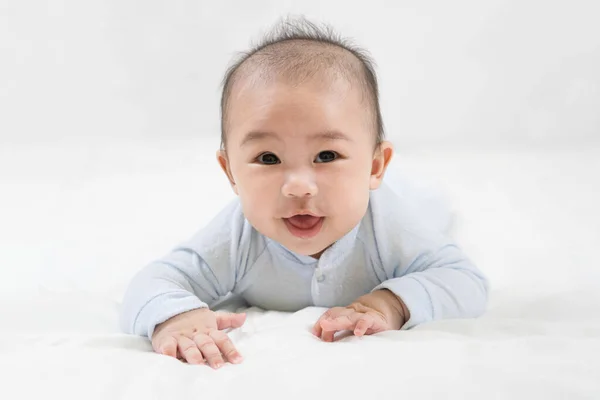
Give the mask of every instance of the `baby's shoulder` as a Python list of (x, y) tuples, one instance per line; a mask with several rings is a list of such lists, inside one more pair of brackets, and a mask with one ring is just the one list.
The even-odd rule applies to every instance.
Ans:
[(198, 253), (207, 256), (220, 257), (219, 254), (231, 256), (232, 251), (243, 253), (253, 248), (264, 247), (264, 243), (261, 244), (261, 237), (246, 219), (243, 212), (241, 204), (238, 198), (235, 198), (222, 209), (203, 227), (199, 230), (187, 241), (186, 245)]
[(386, 175), (386, 178), (379, 188), (371, 192), (370, 199), (370, 206), (376, 217), (385, 219), (388, 226), (396, 228), (400, 225), (404, 230), (422, 231), (432, 231), (447, 234), (451, 231), (454, 214), (449, 196), (439, 187), (430, 183), (421, 182), (396, 172), (395, 174)]
[(448, 230), (452, 216), (449, 207), (445, 209), (443, 204), (424, 203), (422, 193), (412, 191), (407, 187), (396, 187), (392, 189), (389, 184), (383, 183), (379, 188), (371, 192), (368, 211), (363, 221), (363, 241), (376, 250), (382, 256), (388, 257), (404, 255), (415, 255), (435, 250), (449, 241)]

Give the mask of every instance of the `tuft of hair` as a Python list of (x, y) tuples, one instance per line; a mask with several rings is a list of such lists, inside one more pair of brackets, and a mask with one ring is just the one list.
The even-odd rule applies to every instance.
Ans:
[(296, 80), (308, 79), (320, 69), (333, 69), (350, 81), (357, 79), (368, 99), (377, 146), (384, 140), (384, 128), (379, 103), (379, 92), (374, 62), (366, 50), (355, 45), (335, 32), (331, 26), (326, 24), (319, 25), (303, 17), (286, 17), (277, 22), (265, 36), (248, 51), (242, 52), (227, 70), (222, 82), (221, 111), (221, 146), (224, 150), (226, 143), (227, 111), (233, 86), (240, 77), (244, 75), (241, 71), (254, 65), (256, 69), (273, 70), (286, 74)]

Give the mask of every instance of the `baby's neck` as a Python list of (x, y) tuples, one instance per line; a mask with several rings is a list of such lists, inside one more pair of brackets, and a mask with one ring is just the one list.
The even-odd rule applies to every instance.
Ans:
[(318, 260), (319, 258), (320, 260), (321, 255), (330, 247), (332, 246), (329, 246), (319, 252), (313, 255), (310, 256)]

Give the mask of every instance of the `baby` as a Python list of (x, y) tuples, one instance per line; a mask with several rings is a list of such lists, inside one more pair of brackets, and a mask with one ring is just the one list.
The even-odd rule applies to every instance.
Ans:
[(488, 289), (486, 278), (442, 232), (425, 227), (397, 193), (403, 191), (382, 181), (393, 154), (393, 146), (385, 140), (378, 99), (378, 87), (373, 65), (365, 53), (306, 20), (284, 22), (226, 72), (222, 96), (222, 145), (216, 157), (238, 198), (223, 209), (203, 230), (159, 260), (149, 264), (134, 277), (125, 294), (120, 321), (125, 332), (150, 337), (154, 351), (195, 364), (203, 362), (217, 369), (227, 361), (238, 364), (243, 359), (223, 329), (241, 327), (245, 314), (215, 313), (210, 307), (229, 294), (240, 297), (249, 305), (274, 310), (295, 311), (312, 306), (329, 308), (313, 326), (313, 334), (330, 343), (338, 332), (349, 331), (358, 337), (388, 330), (408, 329), (422, 323), (445, 318), (467, 318), (480, 316), (486, 308)]

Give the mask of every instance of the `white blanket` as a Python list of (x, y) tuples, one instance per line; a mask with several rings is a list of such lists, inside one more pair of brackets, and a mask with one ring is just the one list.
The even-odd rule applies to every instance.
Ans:
[(324, 309), (310, 308), (291, 314), (249, 309), (247, 324), (229, 334), (246, 359), (241, 365), (227, 364), (217, 372), (205, 366), (189, 365), (175, 359), (153, 353), (147, 339), (120, 334), (115, 326), (117, 303), (81, 293), (43, 295), (24, 304), (4, 303), (0, 315), (4, 328), (0, 335), (0, 375), (2, 379), (2, 393), (9, 393), (11, 399), (55, 398), (118, 399), (217, 399), (232, 398), (293, 399), (322, 398), (429, 399), (433, 398), (456, 399), (502, 398), (507, 399), (591, 399), (600, 397), (600, 294), (591, 291), (538, 294), (525, 296), (507, 292), (495, 293), (489, 312), (479, 320), (448, 320), (421, 326), (407, 332), (390, 332), (362, 338), (346, 337), (335, 343), (323, 343), (309, 333), (309, 328)]
[[(290, 314), (251, 309), (245, 326), (230, 333), (246, 361), (214, 371), (205, 366), (195, 366), (153, 353), (147, 339), (120, 334), (116, 321), (120, 297), (133, 272), (194, 232), (231, 193), (215, 165), (212, 146), (140, 147), (123, 145), (100, 148), (31, 148), (6, 150), (0, 160), (2, 198), (0, 234), (0, 398), (171, 399), (274, 398), (297, 399), (346, 398), (401, 399), (600, 399), (600, 285), (597, 250), (600, 239), (600, 149), (586, 148), (537, 151), (432, 151), (397, 156), (397, 165), (408, 174), (444, 188), (457, 215), (455, 229), (458, 241), (490, 277), (493, 287), (489, 311), (481, 319), (439, 321), (405, 332), (389, 332), (364, 338), (346, 337), (335, 343), (321, 343), (308, 330), (324, 309), (311, 308)], [(18, 163), (34, 158), (47, 167), (41, 170)], [(201, 179), (215, 191), (207, 206), (206, 188), (197, 184)], [(203, 147), (208, 154), (195, 155)]]

